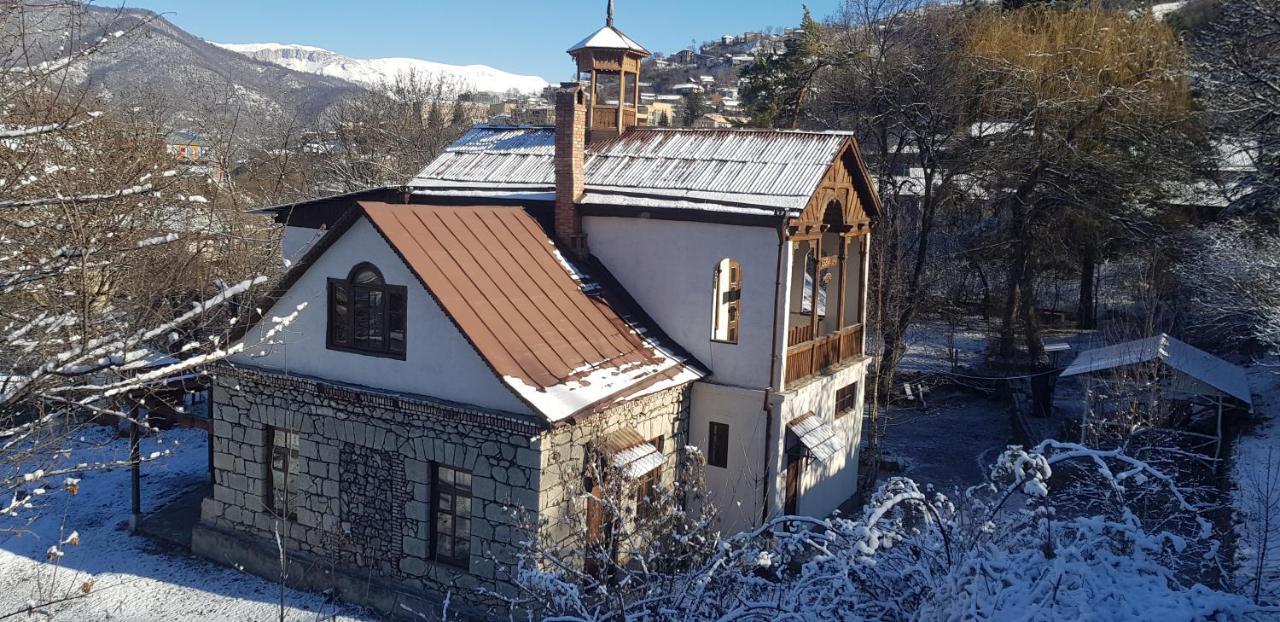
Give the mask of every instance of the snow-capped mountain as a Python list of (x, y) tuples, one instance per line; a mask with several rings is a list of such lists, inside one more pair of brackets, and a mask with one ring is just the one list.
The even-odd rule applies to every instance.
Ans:
[(417, 76), (432, 79), (441, 78), (450, 86), (461, 91), (478, 91), (502, 93), (513, 90), (523, 93), (538, 93), (550, 84), (541, 77), (513, 74), (483, 65), (458, 66), (411, 58), (354, 59), (319, 47), (291, 44), (261, 43), (257, 44), (214, 44), (258, 60), (272, 63), (297, 71), (333, 77), (364, 85), (374, 85), (392, 82), (398, 76), (414, 72)]

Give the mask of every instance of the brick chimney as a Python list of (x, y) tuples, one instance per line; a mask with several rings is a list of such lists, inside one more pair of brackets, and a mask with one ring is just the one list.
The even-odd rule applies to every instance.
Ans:
[(557, 91), (555, 105), (556, 123), (554, 156), (555, 178), (555, 208), (554, 219), (555, 233), (563, 247), (577, 258), (584, 258), (589, 254), (578, 206), (584, 192), (586, 128), (585, 93), (578, 82), (563, 82)]

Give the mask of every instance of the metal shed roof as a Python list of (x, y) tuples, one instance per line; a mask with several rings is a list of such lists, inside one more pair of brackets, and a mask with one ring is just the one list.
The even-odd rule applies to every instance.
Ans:
[[(801, 211), (852, 134), (841, 132), (814, 132), (779, 130), (635, 128), (608, 142), (588, 146), (584, 179), (588, 192), (617, 195), (623, 193), (690, 201), (694, 210), (698, 203), (740, 203), (795, 212)], [(465, 134), (410, 182), (410, 186), (422, 190), (463, 189), (500, 191), (554, 188), (554, 128), (545, 127), (502, 127), (478, 126)]]
[(1062, 372), (1061, 377), (1068, 377), (1099, 372), (1142, 363), (1160, 362), (1172, 369), (1251, 406), (1252, 397), (1245, 371), (1239, 367), (1165, 334), (1160, 334), (1152, 337), (1121, 343), (1082, 352), (1070, 366)]

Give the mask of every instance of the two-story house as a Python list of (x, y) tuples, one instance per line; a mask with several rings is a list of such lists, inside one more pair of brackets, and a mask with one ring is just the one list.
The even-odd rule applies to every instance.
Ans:
[[(649, 52), (609, 24), (569, 50), (582, 78), (557, 91), (555, 127), (475, 127), (403, 186), (269, 209), (286, 226), (285, 251), (294, 265), (242, 338), (252, 346), (218, 371), (212, 393), (214, 488), (192, 541), (197, 552), (273, 577), (280, 575), (276, 534), (298, 569), (289, 580), (305, 587), (336, 588), (344, 597), (390, 610), (417, 595), (478, 588), (508, 593), (519, 542), (537, 536), (573, 549), (574, 530), (564, 526), (565, 507), (585, 495), (584, 463), (588, 456), (605, 457), (638, 485), (668, 484), (692, 445), (705, 457), (707, 486), (725, 532), (742, 530), (783, 512), (825, 516), (855, 492), (865, 373), (863, 346), (869, 235), (879, 200), (853, 138), (847, 134), (767, 130), (683, 130), (637, 127), (640, 65)], [(541, 519), (536, 534), (520, 516)]]

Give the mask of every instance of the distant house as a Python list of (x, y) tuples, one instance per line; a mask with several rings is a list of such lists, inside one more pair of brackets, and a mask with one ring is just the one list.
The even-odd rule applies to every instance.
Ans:
[[(604, 517), (599, 476), (584, 477), (589, 465), (612, 465), (608, 483), (629, 492), (623, 503), (638, 517), (652, 487), (671, 487), (681, 467), (700, 459), (720, 530), (738, 532), (783, 513), (826, 517), (855, 492), (866, 376), (871, 360), (864, 351), (871, 224), (881, 207), (853, 135), (836, 132), (642, 128), (636, 100), (588, 101), (600, 81), (635, 85), (647, 51), (609, 23), (569, 50), (587, 84), (567, 82), (556, 92), (555, 127), (476, 126), (404, 185), (266, 210), (285, 225), (284, 252), (296, 262), (255, 320), (240, 327), (248, 349), (232, 356), (211, 382), (212, 458), (216, 482), (191, 539), (195, 552), (261, 575), (280, 576), (280, 546), (288, 552), (291, 580), (387, 611), (439, 609), (423, 602), (451, 590), (457, 603), (478, 589), (515, 596), (512, 575), (521, 542), (533, 537), (563, 548), (576, 569), (593, 571), (582, 550), (617, 555), (616, 519)], [(293, 314), (297, 321), (281, 332), (275, 319)], [(569, 512), (573, 504), (585, 504), (585, 517)]]
[(694, 121), (693, 128), (729, 128), (745, 126), (750, 120), (743, 117), (732, 116), (716, 113), (709, 113), (703, 115)]
[(196, 162), (212, 159), (212, 144), (199, 134), (187, 131), (176, 131), (169, 134), (166, 138), (166, 150), (178, 159)]

